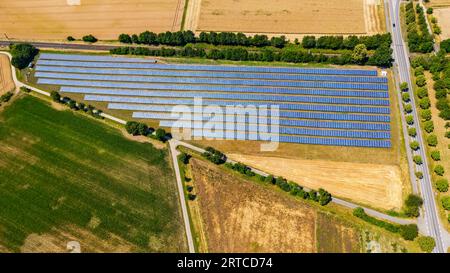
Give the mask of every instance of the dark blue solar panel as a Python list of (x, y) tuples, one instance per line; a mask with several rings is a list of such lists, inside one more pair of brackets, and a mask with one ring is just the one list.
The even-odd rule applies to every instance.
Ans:
[[(201, 98), (235, 100), (266, 101), (293, 102), (314, 103), (335, 104), (358, 105), (378, 105), (385, 106), (389, 105), (389, 100), (373, 99), (336, 98), (324, 97), (287, 96), (248, 94), (236, 94), (212, 93), (208, 92), (204, 93), (196, 92), (180, 92), (158, 91), (140, 91), (142, 90), (125, 91), (117, 89), (98, 89), (94, 90), (83, 90), (83, 93), (90, 94), (122, 95), (129, 96), (160, 97), (188, 98), (201, 97)], [(66, 88), (63, 92), (70, 92)]]
[(208, 78), (175, 77), (161, 77), (139, 76), (107, 75), (81, 74), (62, 73), (42, 72), (36, 72), (34, 77), (43, 78), (66, 79), (101, 81), (135, 82), (154, 83), (168, 83), (191, 84), (225, 85), (264, 86), (293, 87), (316, 88), (345, 89), (372, 90), (388, 90), (388, 86), (384, 84), (346, 83), (302, 81), (278, 81), (256, 80), (252, 80)]
[(36, 67), (36, 71), (45, 72), (61, 72), (70, 73), (93, 74), (98, 74), (102, 75), (106, 74), (117, 75), (131, 75), (154, 76), (186, 77), (196, 77), (219, 78), (256, 79), (303, 81), (317, 81), (340, 82), (350, 82), (373, 83), (387, 83), (387, 78), (377, 77), (346, 76), (322, 75), (288, 74), (274, 74), (262, 73), (258, 74), (252, 73), (228, 72), (183, 71), (163, 70), (112, 69), (88, 68), (71, 67), (49, 66), (44, 66), (40, 65)]
[(245, 72), (268, 73), (279, 73), (302, 74), (331, 75), (343, 75), (366, 76), (377, 76), (377, 71), (375, 70), (336, 69), (314, 68), (277, 67), (243, 66), (204, 65), (189, 65), (167, 64), (117, 63), (93, 62), (71, 61), (47, 60), (39, 60), (37, 65), (50, 65), (54, 66), (77, 67), (118, 68), (141, 69), (152, 69), (175, 70), (211, 71), (222, 71)]

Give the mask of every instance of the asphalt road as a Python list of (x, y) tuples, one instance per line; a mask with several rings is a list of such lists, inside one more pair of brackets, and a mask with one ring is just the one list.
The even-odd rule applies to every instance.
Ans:
[[(416, 171), (421, 171), (423, 174), (423, 178), (419, 182), (421, 194), (424, 201), (424, 205), (423, 207), (425, 223), (428, 235), (432, 236), (436, 241), (436, 247), (434, 252), (444, 253), (444, 242), (440, 225), (438, 212), (436, 206), (435, 195), (432, 187), (427, 158), (424, 149), (425, 145), (420, 126), (420, 118), (414, 106), (413, 108), (414, 126), (416, 127), (417, 135), (416, 137), (409, 137), (410, 141), (417, 140), (422, 148), (417, 151), (413, 152), (413, 155), (420, 155), (423, 161), (423, 165), (416, 165)], [(411, 81), (409, 59), (406, 47), (402, 37), (400, 17), (400, 0), (388, 0), (384, 2), (388, 7), (390, 17), (390, 28), (392, 31), (395, 65), (397, 68), (400, 82), (407, 82), (411, 90), (413, 85)], [(416, 105), (415, 102), (414, 94), (410, 94), (412, 105)], [(410, 168), (414, 168), (414, 164), (410, 164)], [(408, 147), (406, 147), (408, 151), (412, 150)]]

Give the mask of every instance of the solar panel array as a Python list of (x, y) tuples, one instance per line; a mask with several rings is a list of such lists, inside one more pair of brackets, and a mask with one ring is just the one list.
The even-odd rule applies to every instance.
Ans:
[[(159, 64), (150, 59), (129, 58), (106, 56), (55, 54), (43, 53), (38, 61), (35, 74), (38, 84), (53, 85), (60, 87), (61, 92), (68, 93), (85, 94), (85, 101), (108, 102), (108, 109), (131, 111), (133, 118), (159, 120), (162, 127), (171, 127), (177, 124), (176, 121), (184, 118), (174, 114), (174, 109), (182, 108), (192, 114), (189, 126), (194, 136), (213, 137), (243, 140), (262, 140), (277, 139), (281, 142), (308, 144), (387, 148), (391, 146), (390, 137), (390, 114), (387, 78), (377, 76), (377, 70), (351, 69), (338, 69), (209, 65)], [(244, 112), (243, 118), (237, 120), (228, 112), (224, 117), (226, 121), (219, 123), (217, 117), (212, 118), (200, 112), (194, 105), (199, 102), (200, 97), (203, 106), (220, 106), (224, 111), (233, 106)], [(205, 124), (234, 128), (233, 132), (211, 132), (207, 130), (201, 130)], [(270, 107), (276, 107), (279, 111), (279, 118), (275, 119)]]

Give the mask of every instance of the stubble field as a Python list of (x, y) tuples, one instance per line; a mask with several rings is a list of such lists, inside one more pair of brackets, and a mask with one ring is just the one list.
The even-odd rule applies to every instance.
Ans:
[(218, 0), (190, 0), (184, 28), (196, 31), (237, 31), (250, 34), (255, 33), (265, 33), (271, 35), (284, 34), (290, 37), (293, 34), (371, 34), (383, 31), (383, 19), (380, 15), (380, 2), (376, 0), (349, 0), (344, 2), (339, 0), (320, 0), (316, 1), (308, 0), (295, 1), (291, 0), (230, 0), (226, 1)]
[(0, 7), (2, 14), (0, 21), (0, 31), (3, 37), (5, 33), (8, 38), (41, 40), (52, 39), (62, 40), (71, 35), (78, 38), (91, 33), (98, 38), (106, 40), (115, 39), (122, 33), (138, 33), (147, 30), (156, 32), (171, 31), (176, 31), (180, 29), (183, 15), (184, 0), (129, 0), (125, 1), (117, 0), (81, 0), (79, 5), (68, 5), (68, 0), (1, 0)]

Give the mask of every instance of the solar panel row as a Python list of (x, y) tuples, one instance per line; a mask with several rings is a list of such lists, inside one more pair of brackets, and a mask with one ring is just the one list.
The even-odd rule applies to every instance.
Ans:
[(388, 86), (384, 84), (345, 83), (321, 82), (302, 82), (255, 80), (225, 79), (213, 78), (202, 78), (180, 77), (161, 77), (139, 76), (104, 75), (84, 74), (61, 73), (45, 72), (36, 72), (34, 77), (43, 78), (66, 79), (88, 80), (103, 81), (134, 82), (155, 83), (168, 83), (191, 84), (225, 85), (265, 86), (290, 87), (319, 88), (342, 89), (375, 90), (388, 90)]
[[(180, 91), (195, 91), (236, 93), (261, 93), (280, 94), (303, 95), (329, 96), (342, 97), (356, 97), (379, 98), (388, 98), (389, 96), (388, 92), (384, 91), (364, 91), (342, 90), (311, 89), (289, 89), (281, 88), (247, 87), (216, 86), (196, 85), (163, 84), (149, 84), (147, 90), (157, 90)], [(66, 90), (81, 90), (74, 87), (62, 87)], [(120, 90), (129, 91), (131, 89), (122, 88)]]
[[(149, 91), (134, 90), (132, 91), (125, 91), (117, 89), (99, 89), (95, 90), (83, 90), (82, 93), (91, 94), (121, 95), (130, 96), (157, 97), (190, 98), (199, 97), (197, 98), (218, 99), (235, 100), (258, 101), (271, 101), (288, 102), (311, 103), (337, 104), (356, 105), (380, 105), (385, 106), (389, 105), (389, 100), (375, 99), (338, 98), (320, 97), (290, 96), (284, 95), (286, 96), (246, 94), (232, 94), (191, 92)], [(64, 89), (64, 92), (71, 93), (80, 93), (77, 91)]]
[(387, 83), (387, 78), (375, 77), (336, 76), (330, 75), (324, 75), (284, 74), (261, 74), (249, 73), (227, 72), (184, 71), (161, 70), (111, 69), (88, 68), (49, 66), (38, 65), (35, 71), (46, 72), (60, 72), (71, 73), (94, 74), (126, 75), (160, 76), (179, 77), (191, 77), (224, 78), (257, 79), (303, 81), (317, 81), (340, 82), (380, 83)]
[[(385, 123), (367, 123), (345, 122), (332, 122), (308, 120), (279, 119), (279, 124), (284, 126), (305, 127), (325, 128), (332, 129), (354, 129), (378, 131), (390, 131), (390, 125)], [(174, 113), (173, 117), (172, 114), (173, 106), (161, 105), (155, 105), (151, 106), (145, 105), (139, 105), (115, 103), (108, 103), (108, 109), (122, 110), (139, 111), (166, 112), (171, 112), (169, 113), (154, 113), (154, 119), (171, 120), (183, 119), (183, 113)], [(193, 108), (188, 113), (188, 118), (195, 120), (208, 120), (208, 116), (197, 117)], [(267, 116), (260, 113), (257, 118), (268, 119), (262, 122), (270, 122), (270, 112)], [(247, 115), (244, 122), (251, 123), (255, 122), (248, 117), (252, 115)], [(233, 118), (237, 118), (234, 114)]]
[[(310, 136), (333, 137), (355, 138), (372, 139), (390, 139), (390, 132), (352, 131), (346, 130), (326, 130), (320, 129), (298, 128), (279, 126), (278, 133), (275, 127), (252, 124), (219, 123), (212, 124), (208, 123), (212, 128), (222, 130), (231, 130), (247, 132), (253, 132), (276, 133), (287, 135), (306, 135)], [(194, 129), (205, 128), (205, 124), (197, 122), (188, 122), (186, 126), (180, 126), (180, 123), (175, 121), (160, 121), (160, 126), (166, 127), (189, 128)]]
[(60, 54), (40, 53), (40, 59), (51, 60), (57, 60), (80, 61), (86, 61), (109, 62), (120, 62), (137, 63), (135, 62), (142, 63), (154, 63), (157, 61), (153, 59), (133, 58), (129, 58), (109, 56), (90, 55), (68, 54)]
[[(312, 113), (314, 112), (280, 112), (280, 118), (291, 118), (302, 119), (323, 120), (327, 120), (350, 121), (373, 122), (389, 122), (390, 118), (389, 116), (362, 115), (342, 114)], [(134, 118), (153, 119), (158, 119), (153, 113), (147, 112), (134, 112), (133, 115)], [(171, 110), (164, 112), (172, 112)]]
[[(367, 147), (378, 148), (390, 148), (392, 143), (388, 140), (374, 140), (352, 139), (328, 138), (307, 137), (295, 136), (285, 136), (281, 135), (278, 140), (281, 142), (318, 145), (343, 146)], [(267, 141), (271, 139), (269, 135), (260, 135), (255, 136), (255, 134), (249, 133), (221, 132), (217, 133), (197, 130), (192, 131), (193, 136), (234, 140), (256, 140)]]
[[(334, 112), (357, 113), (384, 114), (389, 114), (391, 110), (387, 107), (367, 107), (357, 106), (335, 105), (311, 104), (295, 104), (271, 102), (236, 101), (225, 101), (209, 99), (203, 99), (202, 102), (205, 105), (217, 105), (225, 107), (230, 106), (268, 106), (266, 107), (276, 106), (283, 110), (313, 111), (324, 112)], [(194, 99), (186, 98), (178, 99), (180, 98), (163, 98), (135, 97), (92, 95), (86, 95), (86, 100), (112, 102), (135, 103), (147, 104), (190, 105), (194, 105)], [(87, 90), (87, 93), (92, 93), (90, 88), (83, 89), (81, 88), (75, 89), (71, 87), (63, 87), (61, 92), (67, 92), (66, 90), (78, 93), (84, 93), (83, 90)]]
[(282, 67), (235, 66), (213, 65), (190, 65), (168, 64), (133, 63), (116, 63), (112, 62), (108, 63), (104, 62), (96, 62), (51, 60), (46, 60), (40, 59), (37, 64), (40, 65), (48, 65), (72, 67), (101, 67), (120, 68), (143, 69), (153, 69), (176, 70), (208, 71), (220, 71), (243, 72), (272, 73), (306, 74), (331, 75), (377, 76), (377, 70), (338, 69), (306, 68)]

